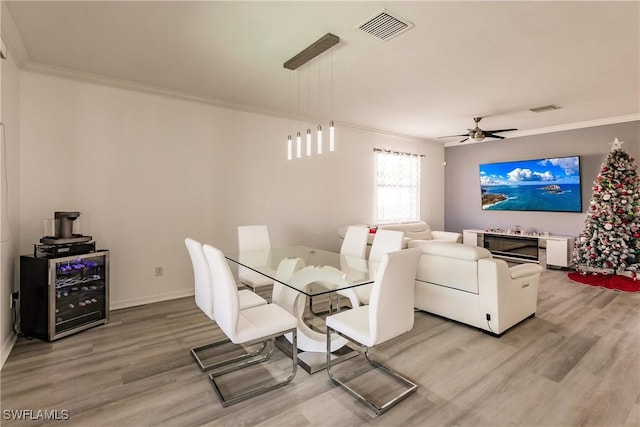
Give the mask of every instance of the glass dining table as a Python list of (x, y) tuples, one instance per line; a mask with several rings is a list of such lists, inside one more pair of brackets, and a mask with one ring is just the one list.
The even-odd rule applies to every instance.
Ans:
[[(300, 366), (308, 372), (313, 373), (323, 369), (326, 365), (326, 333), (321, 331), (325, 325), (310, 324), (305, 317), (306, 299), (325, 295), (330, 296), (338, 291), (373, 284), (377, 264), (364, 259), (342, 255), (338, 253), (305, 246), (288, 246), (266, 249), (224, 253), (225, 257), (231, 262), (254, 271), (274, 281), (272, 296), (272, 303), (278, 304), (294, 315), (298, 320), (297, 342), (299, 351), (298, 358)], [(346, 339), (338, 336), (332, 336), (332, 360), (336, 363), (354, 356), (353, 349), (348, 348)], [(287, 353), (286, 347), (280, 343), (279, 347)], [(292, 337), (287, 337), (290, 343)]]

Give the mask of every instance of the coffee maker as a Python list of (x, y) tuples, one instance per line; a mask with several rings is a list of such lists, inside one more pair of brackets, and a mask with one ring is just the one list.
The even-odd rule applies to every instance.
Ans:
[(50, 255), (67, 254), (75, 254), (86, 253), (95, 251), (95, 242), (92, 242), (92, 236), (88, 236), (77, 233), (74, 233), (74, 223), (80, 215), (80, 212), (62, 212), (56, 211), (53, 218), (43, 220), (44, 230), (44, 236), (40, 240), (40, 245), (35, 245), (34, 253), (41, 253)]

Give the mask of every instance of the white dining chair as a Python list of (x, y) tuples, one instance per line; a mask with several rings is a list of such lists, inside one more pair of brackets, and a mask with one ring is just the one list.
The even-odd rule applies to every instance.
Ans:
[(420, 247), (383, 254), (373, 285), (369, 305), (358, 307), (326, 317), (327, 333), (327, 348), (330, 348), (333, 333), (360, 345), (367, 361), (383, 373), (393, 378), (404, 386), (404, 391), (381, 403), (375, 402), (373, 397), (367, 397), (363, 391), (359, 391), (336, 376), (331, 369), (331, 357), (327, 351), (327, 371), (330, 379), (379, 414), (385, 412), (417, 389), (416, 384), (372, 359), (370, 353), (370, 348), (395, 338), (411, 330), (414, 323), (414, 292), (417, 267), (421, 251)]
[[(237, 226), (238, 246), (239, 252), (266, 249), (271, 249), (271, 244), (268, 229), (266, 225), (246, 225), (246, 226)], [(266, 286), (273, 285), (273, 281), (267, 277), (241, 265), (238, 268), (238, 278), (241, 283), (247, 286), (256, 292), (258, 288)], [(266, 263), (268, 260), (264, 260)]]
[[(190, 257), (193, 269), (194, 279), (195, 302), (198, 307), (204, 313), (212, 320), (215, 320), (213, 290), (211, 274), (203, 250), (203, 245), (199, 242), (190, 238), (186, 238), (184, 242)], [(248, 290), (241, 290), (239, 293), (239, 306), (241, 310), (244, 309), (267, 304), (266, 300), (255, 293)], [(219, 345), (219, 342), (214, 342), (197, 347), (191, 349), (191, 353), (197, 362), (203, 372), (216, 368), (217, 364), (205, 364), (201, 356), (202, 352)], [(250, 353), (246, 353), (246, 359), (260, 354), (264, 349), (259, 349), (259, 351)]]
[(369, 228), (362, 226), (348, 226), (339, 254), (351, 257), (365, 259), (369, 234)]
[[(402, 250), (404, 235), (402, 231), (378, 229), (375, 235), (369, 255), (369, 268), (373, 269), (377, 263), (379, 263), (382, 257), (385, 253)], [(344, 296), (350, 299), (352, 308), (368, 304), (372, 288), (371, 284), (338, 291), (338, 295)]]
[(404, 232), (395, 230), (378, 229), (375, 235), (369, 255), (369, 260), (374, 261), (380, 261), (384, 253), (401, 250), (403, 245), (404, 236)]
[[(362, 226), (349, 226), (345, 234), (340, 251), (341, 259), (366, 259), (366, 255), (369, 232), (369, 228)], [(316, 315), (330, 313), (332, 309), (331, 297), (330, 296), (329, 309), (327, 312), (318, 313), (313, 310), (313, 297), (309, 297), (309, 308), (312, 313)], [(340, 296), (350, 297), (349, 295), (342, 291), (338, 291), (337, 294), (336, 303), (337, 309), (339, 309), (340, 301)], [(318, 285), (323, 286), (320, 282)]]
[[(233, 275), (223, 254), (220, 250), (209, 245), (204, 245), (203, 249), (213, 279), (214, 309), (217, 324), (232, 343), (239, 345), (249, 345), (260, 343), (270, 342), (273, 348), (273, 341), (276, 337), (288, 334), (292, 337), (292, 365), (291, 372), (286, 379), (264, 384), (236, 394), (224, 393), (227, 388), (220, 386), (219, 381), (226, 374), (240, 370), (250, 365), (268, 360), (268, 358), (237, 363), (237, 357), (233, 357), (226, 362), (227, 367), (215, 371), (208, 376), (221, 402), (224, 407), (286, 385), (295, 377), (297, 366), (297, 329), (298, 321), (292, 314), (275, 304), (268, 304), (240, 310), (238, 291)], [(243, 382), (238, 377), (234, 377), (234, 382)]]

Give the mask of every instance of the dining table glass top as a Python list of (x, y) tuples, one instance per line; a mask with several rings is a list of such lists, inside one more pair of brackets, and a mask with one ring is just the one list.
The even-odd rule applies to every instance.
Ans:
[[(303, 246), (287, 246), (267, 249), (238, 251), (225, 253), (225, 257), (230, 261), (254, 271), (288, 287), (310, 296), (325, 294), (372, 283), (374, 279), (377, 263), (363, 259), (320, 249)], [(295, 265), (295, 271), (290, 271), (290, 274), (283, 273), (288, 265)], [(317, 278), (317, 282), (310, 286), (308, 278)], [(329, 280), (330, 277), (335, 277), (339, 274), (342, 280)], [(307, 278), (301, 280), (302, 275)]]

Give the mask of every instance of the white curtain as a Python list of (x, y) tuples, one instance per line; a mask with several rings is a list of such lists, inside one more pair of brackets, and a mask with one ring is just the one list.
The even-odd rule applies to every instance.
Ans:
[(375, 149), (376, 163), (376, 191), (377, 223), (416, 220), (420, 220), (420, 190), (421, 156), (414, 154)]

